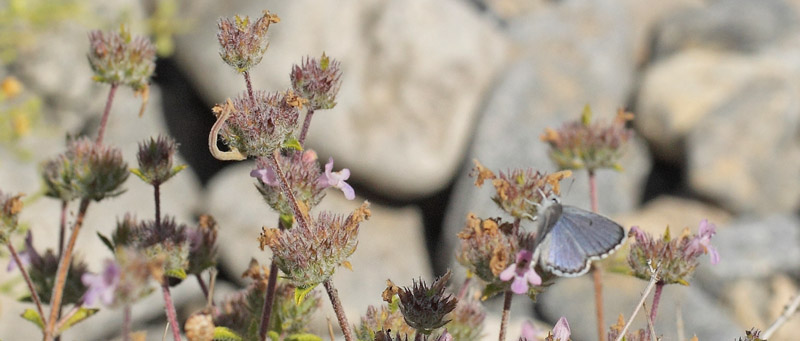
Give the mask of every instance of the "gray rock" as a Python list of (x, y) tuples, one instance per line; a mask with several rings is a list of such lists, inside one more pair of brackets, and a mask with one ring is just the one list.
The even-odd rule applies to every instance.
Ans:
[(687, 9), (676, 13), (663, 21), (656, 30), (654, 47), (656, 58), (662, 58), (681, 50), (696, 47), (711, 48), (739, 52), (754, 52), (795, 32), (797, 27), (797, 15), (790, 5), (781, 0), (756, 1), (740, 0), (721, 0), (710, 2), (706, 8)]
[(795, 181), (800, 171), (800, 144), (797, 139), (797, 127), (800, 120), (800, 101), (795, 97), (799, 90), (796, 84), (796, 78), (768, 74), (752, 79), (738, 91), (730, 95), (724, 104), (712, 111), (693, 129), (688, 138), (688, 180), (693, 189), (735, 212), (758, 213), (788, 212), (797, 208), (800, 203), (800, 184)]
[(289, 86), (289, 69), (306, 55), (319, 56), (323, 51), (343, 64), (342, 85), (336, 109), (316, 114), (309, 133), (309, 143), (325, 154), (330, 154), (353, 171), (353, 177), (378, 192), (397, 198), (412, 198), (435, 192), (446, 185), (457, 168), (468, 138), (483, 93), (505, 59), (507, 47), (505, 40), (487, 20), (481, 18), (465, 4), (456, 0), (434, 1), (374, 1), (335, 2), (300, 1), (288, 2), (274, 1), (256, 3), (241, 1), (231, 3), (205, 2), (203, 16), (195, 31), (178, 39), (176, 57), (209, 101), (219, 102), (244, 90), (244, 81), (219, 59), (215, 20), (220, 16), (231, 16), (237, 13), (257, 15), (265, 8), (281, 16), (281, 22), (270, 28), (271, 45), (262, 63), (252, 70), (254, 88), (280, 91)]
[(660, 23), (676, 13), (680, 13), (687, 10), (699, 8), (705, 6), (705, 2), (701, 0), (646, 1), (630, 0), (625, 0), (624, 2), (630, 9), (631, 14), (629, 19), (632, 23), (632, 28), (634, 35), (634, 51), (635, 60), (637, 65), (642, 65), (649, 61), (653, 52), (653, 34)]

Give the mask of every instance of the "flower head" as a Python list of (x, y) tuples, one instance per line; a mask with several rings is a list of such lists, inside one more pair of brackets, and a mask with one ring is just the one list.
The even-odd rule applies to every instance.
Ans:
[(12, 195), (8, 195), (0, 191), (0, 244), (4, 244), (8, 243), (10, 235), (18, 227), (19, 214), (23, 208), (23, 204), (21, 199), (22, 195), (20, 194)]
[[(45, 253), (41, 254), (33, 245), (33, 237), (31, 231), (29, 230), (25, 240), (25, 250), (20, 252), (26, 254), (29, 262), (22, 265), (27, 267), (28, 273), (42, 302), (49, 302), (51, 298), (59, 264), (59, 259), (52, 249), (47, 249)], [(79, 302), (86, 290), (86, 286), (82, 283), (81, 278), (87, 271), (86, 264), (76, 255), (72, 260), (64, 287), (63, 298), (64, 304), (75, 304)]]
[(165, 182), (180, 171), (186, 166), (177, 166), (173, 167), (174, 155), (177, 149), (177, 144), (172, 138), (160, 135), (157, 139), (151, 138), (140, 143), (137, 156), (139, 168), (133, 170), (133, 173), (140, 177), (144, 181), (152, 185), (159, 185)]
[(117, 222), (117, 227), (112, 235), (113, 248), (117, 251), (124, 247), (130, 247), (140, 252), (149, 261), (160, 265), (158, 272), (169, 277), (183, 279), (186, 275), (189, 265), (190, 243), (185, 225), (175, 223), (174, 218), (164, 217), (159, 222), (153, 221), (139, 221), (127, 214), (123, 219)]
[(539, 336), (542, 332), (532, 323), (528, 320), (525, 320), (522, 324), (522, 328), (521, 332), (520, 341), (535, 341), (541, 339)]
[(466, 225), (458, 235), (461, 240), (461, 247), (457, 257), (458, 261), (470, 271), (486, 282), (504, 285), (499, 278), (500, 274), (511, 265), (515, 265), (512, 257), (517, 254), (519, 247), (518, 239), (512, 233), (513, 224), (504, 222), (498, 218), (482, 219), (471, 213), (467, 217)]
[(123, 25), (118, 32), (104, 32), (96, 30), (89, 33), (90, 49), (88, 56), (91, 67), (95, 74), (94, 81), (112, 84), (122, 84), (130, 86), (135, 90), (146, 88), (155, 69), (155, 47), (147, 38), (138, 36), (133, 38)]
[(344, 181), (350, 178), (350, 169), (345, 168), (337, 172), (332, 172), (334, 159), (331, 156), (328, 163), (325, 164), (325, 172), (319, 179), (319, 184), (322, 188), (329, 187), (334, 187), (340, 189), (344, 194), (346, 199), (351, 200), (355, 199), (355, 194), (353, 188)]
[[(325, 195), (324, 188), (319, 182), (321, 175), (316, 153), (312, 150), (308, 149), (302, 152), (296, 152), (279, 158), (280, 165), (297, 201), (301, 202), (309, 209), (315, 207)], [(293, 211), (281, 189), (275, 172), (265, 158), (259, 158), (256, 162), (257, 168), (251, 171), (250, 175), (258, 179), (256, 187), (268, 205), (277, 211), (283, 216), (292, 217)]]
[(341, 71), (339, 62), (331, 59), (323, 53), (320, 59), (310, 58), (305, 58), (301, 65), (294, 65), (290, 76), (293, 89), (301, 96), (308, 99), (311, 110), (330, 109), (336, 105), (335, 99), (341, 84)]
[(703, 219), (700, 224), (698, 235), (693, 238), (689, 246), (689, 252), (698, 253), (705, 253), (709, 254), (711, 264), (714, 265), (719, 263), (720, 257), (715, 247), (711, 245), (710, 240), (716, 233), (716, 227), (713, 223), (709, 223), (707, 219)]
[(451, 295), (445, 293), (445, 286), (451, 275), (450, 270), (446, 274), (436, 279), (430, 287), (423, 281), (413, 281), (413, 286), (400, 288), (398, 292), (400, 303), (399, 307), (407, 324), (423, 334), (430, 334), (433, 330), (441, 327), (450, 322), (444, 317), (456, 308), (457, 299)]
[(262, 16), (253, 22), (246, 16), (243, 18), (237, 15), (233, 19), (229, 18), (221, 18), (218, 22), (218, 30), (217, 37), (221, 47), (219, 54), (224, 61), (238, 72), (246, 72), (252, 67), (260, 63), (268, 46), (267, 34), (269, 26), (273, 23), (278, 23), (280, 20), (278, 16), (265, 10)]
[(542, 278), (536, 273), (531, 262), (532, 256), (532, 252), (528, 250), (524, 249), (518, 252), (516, 258), (516, 262), (507, 267), (500, 275), (499, 278), (504, 281), (514, 280), (513, 281), (510, 288), (515, 294), (528, 294), (529, 285), (542, 285)]
[(602, 122), (591, 122), (592, 111), (587, 104), (580, 120), (567, 122), (558, 130), (547, 128), (540, 139), (551, 145), (550, 157), (560, 169), (587, 169), (591, 171), (601, 168), (607, 168), (622, 169), (617, 162), (621, 156), (622, 147), (632, 137), (633, 133), (631, 129), (626, 128), (626, 122), (633, 118), (633, 114), (620, 109), (615, 119), (609, 124)]
[(406, 337), (415, 335), (415, 330), (406, 323), (399, 309), (398, 303), (392, 304), (384, 304), (377, 308), (371, 305), (367, 309), (366, 314), (361, 318), (359, 327), (355, 329), (355, 335), (357, 340), (375, 340), (376, 336), (382, 331), (391, 330), (398, 336)]
[(46, 195), (68, 201), (77, 198), (90, 199), (99, 201), (107, 197), (117, 196), (125, 191), (119, 188), (129, 176), (127, 164), (123, 161), (121, 151), (116, 148), (98, 145), (84, 136), (74, 140), (68, 141), (66, 152), (46, 162), (44, 167), (43, 176), (47, 188)]
[(97, 303), (101, 303), (106, 306), (110, 306), (113, 302), (114, 298), (114, 293), (119, 282), (121, 273), (120, 268), (113, 260), (106, 260), (102, 272), (98, 274), (88, 273), (83, 274), (81, 278), (82, 283), (88, 287), (84, 299), (84, 303), (89, 307), (95, 307)]
[(216, 220), (210, 215), (205, 214), (200, 216), (196, 227), (186, 229), (187, 238), (189, 243), (189, 263), (187, 271), (188, 274), (200, 274), (205, 270), (216, 265), (217, 245), (216, 246), (218, 226)]

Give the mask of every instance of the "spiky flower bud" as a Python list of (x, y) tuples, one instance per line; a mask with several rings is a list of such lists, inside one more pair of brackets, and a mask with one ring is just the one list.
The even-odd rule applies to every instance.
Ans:
[(451, 295), (445, 293), (446, 284), (452, 274), (449, 270), (444, 275), (436, 279), (430, 287), (423, 281), (413, 281), (413, 286), (400, 288), (398, 295), (400, 302), (400, 309), (407, 324), (423, 334), (430, 334), (433, 330), (442, 327), (450, 321), (445, 319), (446, 315), (455, 309), (457, 303), (457, 299)]
[[(291, 91), (284, 93), (279, 92), (269, 93), (257, 90), (254, 94), (254, 104), (245, 92), (235, 99), (229, 101), (224, 105), (219, 105), (214, 108), (214, 112), (218, 115), (218, 120), (224, 120), (218, 132), (224, 142), (230, 149), (247, 156), (253, 156), (258, 157), (271, 155), (276, 149), (280, 148), (296, 129), (299, 115), (299, 108), (302, 104), (296, 101), (296, 97)], [(217, 131), (212, 130), (212, 140), (215, 140)]]
[(123, 25), (118, 32), (104, 32), (97, 30), (89, 32), (90, 50), (88, 57), (91, 67), (96, 76), (92, 77), (95, 81), (112, 84), (122, 84), (130, 86), (135, 90), (140, 90), (148, 86), (149, 80), (155, 69), (155, 56), (156, 50), (152, 43), (147, 38), (139, 36), (133, 38)]
[(155, 139), (151, 138), (140, 143), (137, 155), (139, 169), (134, 169), (131, 171), (144, 181), (152, 185), (159, 185), (165, 182), (187, 166), (183, 165), (173, 167), (174, 155), (177, 149), (177, 144), (171, 137), (160, 135)]
[(121, 150), (112, 147), (97, 144), (85, 137), (82, 137), (68, 142), (67, 150), (68, 151), (45, 163), (43, 175), (47, 189), (46, 195), (67, 201), (76, 198), (88, 199), (99, 201), (106, 197), (112, 197), (125, 192), (119, 188), (129, 175), (127, 164), (123, 161)]
[(200, 274), (205, 270), (216, 265), (217, 245), (216, 245), (218, 229), (217, 221), (210, 215), (201, 215), (197, 226), (186, 230), (188, 240), (190, 244), (188, 274)]
[[(302, 152), (289, 153), (290, 155), (279, 158), (280, 166), (293, 193), (296, 200), (303, 203), (309, 210), (316, 206), (325, 195), (324, 191), (325, 187), (320, 185), (319, 181), (321, 174), (316, 153), (309, 149)], [(280, 186), (276, 174), (267, 161), (263, 157), (256, 160), (257, 168), (252, 171), (250, 175), (258, 179), (256, 187), (268, 205), (277, 211), (283, 216), (293, 216), (293, 211)]]
[(515, 218), (532, 220), (536, 216), (538, 207), (536, 205), (548, 196), (560, 194), (560, 181), (572, 175), (570, 171), (565, 171), (549, 174), (542, 173), (531, 169), (513, 169), (507, 173), (499, 172), (499, 176), (481, 164), (478, 160), (474, 160), (475, 166), (470, 175), (476, 178), (475, 185), (479, 187), (487, 180), (491, 180), (496, 192), (492, 199), (500, 208)]
[[(47, 249), (43, 256), (34, 247), (32, 234), (29, 229), (25, 241), (25, 249), (19, 253), (20, 258), (23, 259), (23, 265), (27, 265), (28, 273), (42, 302), (50, 302), (59, 264), (59, 259), (52, 249)], [(63, 304), (75, 304), (81, 301), (87, 287), (82, 283), (81, 278), (87, 271), (87, 265), (76, 255), (72, 260), (64, 287)]]
[(0, 244), (4, 244), (8, 243), (10, 235), (18, 227), (19, 214), (23, 208), (23, 204), (21, 199), (22, 194), (13, 195), (5, 194), (0, 189)]
[(243, 18), (237, 15), (233, 19), (229, 18), (220, 18), (218, 22), (218, 30), (217, 37), (221, 47), (219, 53), (222, 59), (228, 64), (241, 73), (245, 72), (260, 62), (268, 46), (267, 34), (270, 24), (280, 22), (280, 17), (265, 10), (260, 18), (251, 23), (248, 15)]
[(346, 218), (326, 212), (320, 213), (317, 218), (310, 221), (309, 226), (297, 226), (289, 230), (269, 229), (264, 228), (260, 237), (261, 249), (267, 246), (272, 250), (275, 261), (288, 280), (295, 286), (302, 289), (311, 288), (328, 279), (339, 265), (349, 266), (348, 258), (355, 250), (358, 243), (357, 239), (360, 223), (370, 217), (369, 202), (364, 202), (361, 207), (357, 209)]
[(622, 169), (618, 162), (622, 153), (622, 148), (633, 135), (633, 131), (625, 126), (633, 118), (633, 114), (620, 109), (611, 124), (591, 121), (592, 111), (587, 104), (580, 120), (567, 122), (558, 130), (547, 128), (542, 136), (541, 140), (548, 143), (551, 148), (549, 155), (560, 169), (586, 169), (590, 171), (602, 168)]
[(200, 312), (193, 314), (187, 319), (184, 326), (184, 330), (187, 338), (190, 341), (213, 341), (215, 325), (212, 316), (209, 314)]
[(336, 104), (335, 100), (341, 84), (341, 71), (339, 62), (331, 59), (323, 53), (320, 59), (310, 58), (305, 58), (300, 65), (294, 65), (290, 76), (293, 89), (301, 96), (309, 101), (309, 105), (312, 110), (329, 109), (333, 108)]

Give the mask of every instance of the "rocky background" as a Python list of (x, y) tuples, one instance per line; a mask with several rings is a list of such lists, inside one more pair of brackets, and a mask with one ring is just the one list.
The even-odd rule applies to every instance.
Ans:
[[(128, 163), (135, 163), (136, 142), (164, 132), (178, 139), (183, 161), (191, 167), (163, 187), (163, 211), (187, 223), (203, 212), (214, 215), (220, 225), (220, 298), (243, 284), (239, 276), (253, 256), (266, 263), (270, 255), (259, 250), (256, 239), (261, 227), (277, 220), (252, 186), (252, 162), (221, 163), (207, 153), (206, 137), (213, 120), (210, 107), (244, 90), (244, 81), (219, 59), (215, 19), (236, 14), (257, 16), (266, 8), (283, 19), (270, 29), (272, 47), (252, 75), (255, 88), (273, 90), (288, 88), (290, 67), (306, 56), (318, 56), (323, 52), (343, 62), (343, 83), (336, 108), (315, 115), (308, 140), (323, 160), (334, 156), (337, 167), (350, 167), (357, 194), (373, 203), (373, 217), (363, 228), (351, 271), (338, 271), (336, 278), (351, 323), (371, 304), (378, 304), (387, 277), (404, 286), (419, 276), (429, 279), (455, 265), (456, 234), (470, 211), (484, 217), (502, 215), (489, 199), (489, 191), (475, 188), (467, 175), (475, 157), (496, 171), (522, 166), (553, 172), (545, 144), (538, 139), (544, 129), (578, 117), (584, 104), (590, 104), (597, 117), (610, 119), (620, 106), (635, 113), (636, 138), (629, 144), (621, 172), (599, 172), (600, 211), (628, 227), (636, 225), (660, 235), (666, 227), (695, 229), (703, 217), (719, 226), (714, 242), (723, 260), (717, 265), (702, 264), (690, 287), (666, 286), (655, 329), (669, 340), (677, 340), (676, 319), (681, 318), (686, 336), (696, 335), (702, 340), (730, 340), (752, 327), (767, 328), (798, 289), (800, 270), (800, 55), (800, 0), (658, 0), (428, 0), (164, 1), (168, 6), (152, 1), (100, 1), (66, 2), (63, 8), (38, 0), (20, 8), (6, 4), (0, 15), (0, 34), (11, 42), (0, 42), (1, 75), (18, 77), (31, 104), (25, 133), (15, 137), (0, 128), (0, 189), (34, 195), (40, 190), (38, 164), (62, 151), (65, 134), (95, 132), (108, 88), (92, 83), (86, 57), (89, 28), (111, 29), (123, 22), (132, 23), (133, 32), (153, 32), (171, 57), (160, 59), (147, 112), (138, 118), (139, 101), (125, 90), (117, 92), (106, 140), (122, 148)], [(562, 315), (569, 319), (575, 341), (596, 338), (590, 278), (559, 280), (535, 305), (516, 299), (510, 334), (515, 337), (524, 318), (553, 323)], [(110, 232), (117, 217), (129, 211), (145, 217), (152, 214), (151, 189), (132, 177), (123, 196), (92, 206), (78, 246), (94, 271), (108, 253), (93, 232)], [(0, 283), (8, 293), (0, 298), (0, 338), (10, 340), (37, 339), (38, 332), (17, 316), (25, 305), (13, 299), (23, 293), (19, 278), (0, 272)], [(612, 324), (620, 312), (629, 315), (646, 283), (632, 277), (606, 274), (606, 324)], [(36, 199), (24, 210), (24, 220), (35, 232), (40, 249), (57, 242), (58, 202)], [(105, 311), (67, 333), (66, 340), (112, 339), (120, 326), (121, 311)], [(161, 296), (153, 295), (134, 307), (135, 329), (149, 329), (149, 339), (160, 341), (164, 323)], [(196, 283), (184, 283), (175, 289), (181, 319), (203, 304)], [(589, 207), (587, 178), (578, 172), (563, 199), (567, 204)], [(800, 318), (793, 319), (771, 340), (791, 340), (800, 334)], [(352, 209), (355, 204), (332, 192), (322, 206), (339, 210)], [(491, 316), (485, 338), (495, 339), (498, 317)], [(325, 315), (334, 316), (327, 306), (315, 328), (324, 334)], [(43, 23), (35, 20), (36, 5), (47, 14)], [(38, 24), (20, 28), (15, 19)], [(499, 302), (487, 302), (496, 313)]]

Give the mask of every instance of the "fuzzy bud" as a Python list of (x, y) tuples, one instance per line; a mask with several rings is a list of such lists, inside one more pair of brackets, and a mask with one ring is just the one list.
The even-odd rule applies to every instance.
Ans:
[(131, 171), (144, 181), (152, 185), (159, 185), (165, 182), (187, 166), (183, 165), (173, 167), (174, 155), (177, 149), (177, 145), (172, 138), (159, 135), (157, 139), (151, 138), (140, 143), (137, 156), (139, 168)]
[(309, 101), (309, 105), (312, 110), (329, 109), (333, 108), (336, 104), (335, 99), (341, 84), (341, 71), (339, 62), (331, 59), (323, 53), (320, 59), (311, 58), (307, 58), (299, 65), (294, 65), (290, 75), (292, 87), (298, 94)]
[[(218, 120), (226, 116), (218, 132), (220, 136), (222, 140), (231, 150), (235, 150), (244, 155), (257, 157), (268, 156), (281, 147), (286, 140), (294, 133), (300, 112), (298, 106), (289, 99), (293, 98), (290, 93), (268, 93), (261, 91), (256, 91), (253, 95), (255, 102), (254, 104), (245, 92), (235, 99), (229, 101), (229, 105), (215, 107), (214, 111), (219, 115)], [(217, 132), (212, 130), (212, 136)]]
[(47, 189), (46, 195), (66, 201), (76, 198), (88, 199), (99, 201), (107, 197), (117, 196), (125, 191), (119, 188), (128, 177), (127, 164), (123, 161), (121, 151), (116, 148), (96, 144), (84, 136), (75, 140), (68, 141), (67, 152), (45, 163), (43, 175)]
[[(309, 210), (317, 205), (325, 197), (324, 186), (320, 185), (319, 181), (321, 174), (316, 153), (312, 150), (306, 150), (302, 152), (296, 152), (279, 158), (280, 166), (283, 171), (296, 200), (303, 203)], [(278, 183), (277, 176), (269, 164), (264, 158), (259, 158), (256, 162), (257, 168), (251, 172), (251, 176), (259, 178), (256, 187), (268, 205), (277, 211), (283, 216), (292, 216), (293, 212)]]
[(423, 334), (430, 334), (433, 330), (442, 327), (450, 321), (444, 317), (456, 308), (457, 299), (449, 294), (445, 294), (445, 286), (451, 275), (450, 270), (446, 274), (436, 279), (430, 287), (423, 281), (413, 281), (413, 286), (401, 288), (398, 294), (400, 302), (400, 309), (407, 324)]
[(252, 67), (260, 63), (268, 46), (267, 34), (270, 24), (280, 22), (280, 17), (265, 10), (260, 18), (251, 23), (250, 18), (246, 16), (243, 18), (237, 15), (233, 19), (227, 18), (221, 18), (218, 22), (218, 30), (217, 37), (221, 47), (219, 53), (221, 58), (228, 64), (241, 73), (246, 72)]
[(96, 30), (89, 33), (90, 49), (88, 56), (91, 67), (96, 76), (92, 77), (95, 81), (112, 84), (125, 84), (137, 91), (147, 87), (149, 80), (155, 69), (155, 57), (156, 49), (148, 39), (140, 36), (132, 37), (123, 25), (118, 32), (104, 32)]

